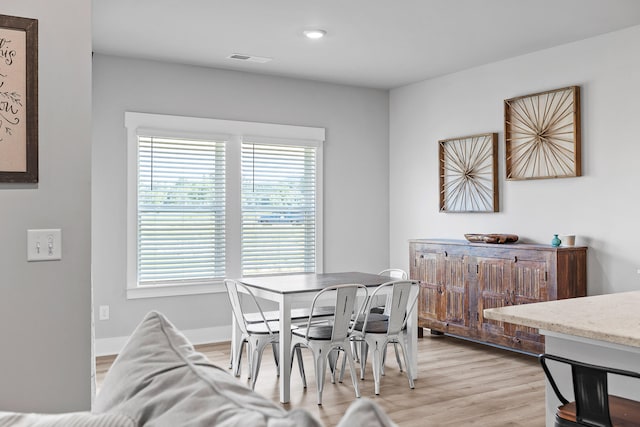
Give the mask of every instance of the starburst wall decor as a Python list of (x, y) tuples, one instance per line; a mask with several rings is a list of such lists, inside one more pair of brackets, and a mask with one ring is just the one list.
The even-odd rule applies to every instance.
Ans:
[(580, 97), (579, 87), (573, 86), (504, 100), (505, 116), (506, 180), (518, 180), (569, 177), (581, 176), (580, 127)]
[(497, 133), (488, 133), (438, 141), (439, 142), (440, 184), (440, 212), (498, 212), (497, 151)]

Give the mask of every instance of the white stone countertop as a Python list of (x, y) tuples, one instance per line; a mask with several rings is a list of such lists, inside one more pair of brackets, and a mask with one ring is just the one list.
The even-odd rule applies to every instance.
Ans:
[(484, 310), (484, 316), (489, 319), (507, 322), (564, 334), (587, 338), (634, 347), (640, 347), (640, 291), (627, 292), (601, 295), (503, 307)]

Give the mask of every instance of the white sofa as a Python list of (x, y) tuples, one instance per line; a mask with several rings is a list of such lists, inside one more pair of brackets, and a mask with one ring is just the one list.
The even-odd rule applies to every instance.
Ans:
[[(0, 427), (12, 426), (23, 427), (132, 427), (136, 426), (155, 427), (207, 427), (211, 426), (276, 427), (322, 427), (322, 423), (308, 412), (302, 409), (287, 411), (248, 388), (223, 369), (211, 364), (203, 354), (197, 352), (183, 334), (160, 313), (152, 311), (144, 318), (112, 365), (96, 398), (92, 412), (65, 414), (25, 414), (0, 412)], [(338, 427), (370, 426), (390, 427), (394, 425), (385, 413), (374, 402), (363, 398), (355, 401), (340, 421)]]

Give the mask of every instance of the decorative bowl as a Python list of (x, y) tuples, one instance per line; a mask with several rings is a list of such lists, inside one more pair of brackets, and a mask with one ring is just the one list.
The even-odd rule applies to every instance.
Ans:
[(518, 235), (510, 234), (464, 234), (465, 238), (470, 242), (475, 243), (491, 243), (496, 244), (513, 243), (518, 241), (519, 237)]

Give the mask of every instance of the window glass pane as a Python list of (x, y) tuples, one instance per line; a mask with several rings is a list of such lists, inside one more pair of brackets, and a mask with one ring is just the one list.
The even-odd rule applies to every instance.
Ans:
[(256, 144), (248, 142), (242, 144), (242, 263), (243, 275), (279, 273), (315, 272), (316, 212), (316, 148), (299, 146)]
[(138, 182), (138, 281), (140, 285), (164, 283), (200, 282), (225, 277), (225, 142), (138, 136), (139, 167)]

